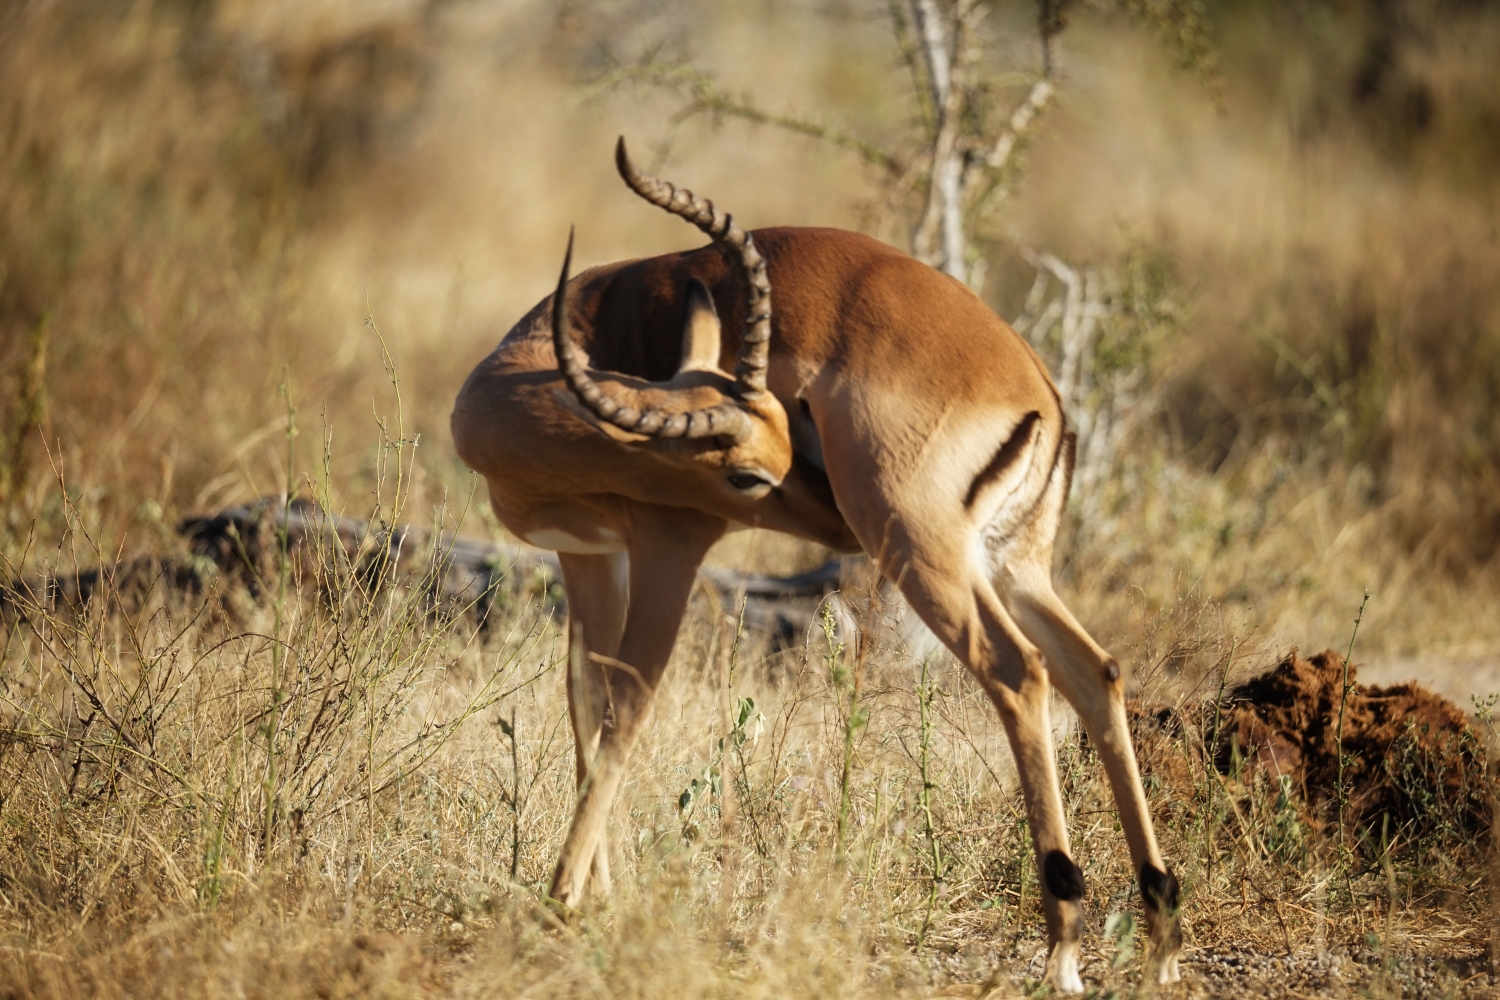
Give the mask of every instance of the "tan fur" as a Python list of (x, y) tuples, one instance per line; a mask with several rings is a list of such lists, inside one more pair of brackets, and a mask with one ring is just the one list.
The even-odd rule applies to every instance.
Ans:
[[(628, 589), (616, 588), (609, 554), (563, 555), (562, 566), (584, 652), (570, 682), (582, 794), (551, 888), (558, 902), (577, 907), (590, 883), (607, 879), (606, 817), (667, 662), (701, 557), (732, 521), (788, 532), (841, 550), (869, 552), (933, 631), (973, 673), (994, 701), (1014, 748), (1038, 857), (1068, 847), (1047, 710), (1049, 684), (1076, 706), (1110, 778), (1133, 863), (1164, 870), (1131, 749), (1118, 668), (1066, 610), (1049, 582), (1052, 547), (1068, 485), (1072, 459), (1057, 394), (1032, 350), (962, 284), (869, 237), (836, 230), (779, 228), (752, 234), (768, 265), (774, 304), (767, 396), (740, 403), (752, 410), (756, 431), (747, 441), (621, 439), (568, 402), (550, 340), (547, 300), (521, 321), (465, 382), (451, 424), (461, 458), (487, 479), (495, 514), (517, 535), (575, 539), (599, 552), (615, 539), (629, 558)], [(746, 291), (724, 248), (715, 244), (695, 251), (609, 265), (578, 276), (569, 284), (571, 334), (600, 384), (676, 411), (734, 401), (730, 371), (738, 351)], [(1054, 986), (1074, 990), (1081, 909), (1044, 889)], [(1156, 978), (1173, 977), (1176, 915), (1150, 913)], [(716, 367), (702, 344), (709, 310), (686, 297), (694, 278), (707, 287), (722, 325)], [(764, 469), (777, 485), (758, 499), (745, 498), (725, 481), (733, 468)], [(997, 452), (1031, 413), (1038, 415), (993, 482)]]

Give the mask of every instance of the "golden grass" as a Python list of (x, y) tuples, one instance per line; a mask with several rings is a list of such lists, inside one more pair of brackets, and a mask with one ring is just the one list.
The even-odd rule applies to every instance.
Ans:
[[(868, 613), (863, 667), (838, 636), (814, 627), (801, 649), (758, 655), (716, 602), (696, 602), (614, 819), (615, 897), (571, 924), (560, 924), (541, 899), (573, 805), (572, 749), (560, 669), (564, 634), (556, 615), (534, 603), (493, 612), (486, 632), (430, 603), (411, 577), (372, 580), (351, 572), (339, 549), (271, 573), (265, 602), (188, 599), (162, 591), (143, 605), (99, 602), (81, 617), (30, 607), (5, 627), (0, 803), (0, 990), (9, 996), (244, 995), (733, 996), (928, 996), (955, 983), (1024, 994), (1040, 973), (1041, 923), (1032, 853), (1001, 728), (987, 700), (946, 655), (918, 670), (896, 634)], [(1332, 853), (1315, 816), (1253, 772), (1227, 780), (1201, 767), (1202, 746), (1186, 733), (1155, 744), (1143, 763), (1164, 847), (1187, 888), (1187, 942), (1194, 955), (1225, 945), (1308, 955), (1308, 941), (1348, 957), (1345, 982), (1366, 982), (1368, 954), (1412, 964), (1434, 956), (1472, 971), (1485, 936), (1484, 845), (1451, 833), (1394, 847), (1390, 875)], [(1146, 641), (1130, 651), (1147, 698), (1199, 697), (1264, 661), (1206, 605), (1181, 604), (1137, 625)], [(1110, 914), (1135, 910), (1133, 879), (1100, 769), (1063, 714), (1060, 755), (1074, 849), (1088, 877), (1087, 920), (1096, 936)], [(1129, 989), (1139, 962), (1095, 936), (1085, 974), (1097, 985)], [(852, 672), (865, 670), (856, 705)]]

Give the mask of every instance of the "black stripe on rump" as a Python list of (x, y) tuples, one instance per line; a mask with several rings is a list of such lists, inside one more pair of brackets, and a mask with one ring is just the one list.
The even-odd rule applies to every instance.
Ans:
[(1032, 437), (1034, 427), (1040, 419), (1039, 411), (1030, 411), (1020, 421), (1008, 439), (999, 449), (990, 461), (971, 483), (964, 500), (965, 509), (971, 509), (979, 495), (986, 487), (997, 480), (1017, 462)]

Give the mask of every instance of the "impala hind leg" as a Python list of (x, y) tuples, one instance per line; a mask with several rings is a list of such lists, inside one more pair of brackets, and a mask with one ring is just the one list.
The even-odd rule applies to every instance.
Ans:
[(1084, 989), (1078, 970), (1081, 944), (1083, 877), (1070, 852), (1051, 731), (1048, 701), (1049, 684), (1041, 653), (1016, 626), (988, 582), (979, 576), (968, 583), (908, 575), (901, 587), (915, 610), (978, 680), (998, 710), (1012, 749), (1034, 844), (1049, 944), (1046, 979), (1059, 993), (1080, 993)]
[(1179, 980), (1178, 960), (1181, 944), (1179, 885), (1162, 860), (1135, 758), (1124, 701), (1124, 685), (1118, 663), (1089, 636), (1057, 596), (1045, 574), (1036, 568), (1008, 578), (1006, 587), (1022, 629), (1044, 652), (1052, 683), (1074, 707), (1106, 771), (1143, 899), (1150, 945), (1146, 958), (1146, 978), (1162, 984)]
[[(575, 737), (577, 789), (580, 795), (588, 782), (598, 749), (607, 705), (607, 685), (603, 667), (588, 654), (616, 658), (624, 628), (628, 597), (628, 556), (621, 552), (610, 554), (558, 554), (568, 605), (569, 642), (567, 688), (570, 718)], [(599, 838), (586, 888), (601, 898), (610, 891), (609, 840), (607, 834)]]
[(589, 659), (595, 670), (584, 672), (575, 693), (570, 684), (570, 703), (601, 708), (597, 748), (593, 754), (551, 886), (550, 897), (569, 907), (578, 907), (584, 896), (589, 873), (605, 838), (610, 810), (620, 787), (631, 750), (649, 717), (654, 695), (668, 661), (704, 553), (724, 532), (725, 522), (697, 511), (641, 506), (631, 508), (631, 530), (628, 545), (628, 599), (617, 655)]

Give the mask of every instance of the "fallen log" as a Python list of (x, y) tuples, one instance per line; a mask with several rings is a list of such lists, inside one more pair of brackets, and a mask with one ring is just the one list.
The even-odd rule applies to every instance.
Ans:
[[(525, 592), (561, 609), (565, 607), (557, 558), (551, 551), (464, 536), (408, 524), (390, 526), (328, 513), (312, 501), (265, 498), (182, 520), (176, 528), (186, 551), (169, 555), (150, 554), (99, 566), (0, 583), (0, 613), (77, 612), (104, 596), (133, 604), (158, 587), (181, 593), (204, 594), (214, 588), (237, 587), (258, 598), (285, 572), (298, 584), (314, 580), (325, 586), (353, 585), (371, 589), (399, 581), (422, 588), (439, 609), (473, 616), (483, 626), (497, 602), (511, 602)], [(746, 630), (774, 636), (785, 645), (798, 641), (814, 619), (818, 604), (838, 587), (849, 561), (833, 560), (811, 570), (788, 576), (743, 573), (719, 567), (702, 567), (700, 577), (729, 607), (742, 608)]]

